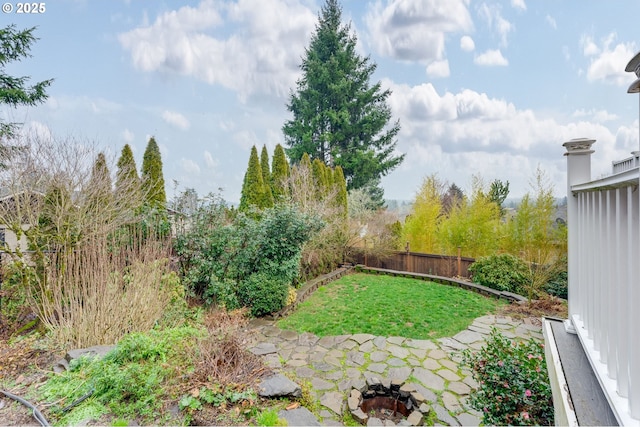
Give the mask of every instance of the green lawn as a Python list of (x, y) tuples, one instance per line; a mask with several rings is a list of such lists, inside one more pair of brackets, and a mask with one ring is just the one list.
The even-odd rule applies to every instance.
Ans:
[(362, 333), (386, 336), (400, 336), (417, 339), (432, 339), (454, 335), (464, 329), (477, 317), (494, 312), (505, 303), (473, 292), (454, 287), (419, 280), (381, 275), (351, 274), (320, 288), (290, 315), (278, 322), (278, 328), (309, 332), (322, 336)]

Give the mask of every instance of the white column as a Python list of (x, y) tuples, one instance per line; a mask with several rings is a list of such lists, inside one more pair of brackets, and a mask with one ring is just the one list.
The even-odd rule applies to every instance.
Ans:
[(620, 332), (618, 343), (617, 390), (621, 397), (628, 397), (629, 374), (628, 367), (628, 336), (633, 328), (625, 327), (627, 320), (627, 314), (628, 310), (627, 305), (628, 300), (627, 289), (629, 281), (627, 265), (628, 257), (627, 253), (629, 236), (628, 223), (627, 217), (628, 213), (628, 204), (631, 203), (630, 194), (631, 187), (618, 189), (620, 198), (620, 202), (617, 206), (617, 218), (616, 223), (619, 228), (617, 231), (619, 250), (618, 255), (618, 266), (620, 290), (617, 296), (619, 303), (617, 322)]
[(629, 333), (629, 398), (629, 405), (632, 418), (640, 419), (640, 333), (637, 327), (640, 316), (638, 313), (638, 305), (640, 302), (640, 290), (638, 289), (639, 281), (637, 263), (640, 258), (640, 244), (639, 240), (640, 234), (640, 197), (637, 189), (633, 190), (632, 187), (628, 187), (631, 194), (631, 198), (628, 203), (633, 207), (630, 211), (630, 218), (629, 222), (631, 229), (629, 233), (631, 237), (629, 248), (628, 271), (629, 276), (627, 281), (628, 291), (628, 322), (625, 326)]
[[(580, 301), (581, 296), (578, 272), (580, 268), (580, 263), (578, 258), (579, 238), (578, 230), (579, 222), (577, 213), (578, 209), (578, 201), (572, 192), (572, 186), (580, 183), (584, 183), (591, 180), (591, 155), (594, 151), (590, 148), (596, 140), (581, 138), (568, 141), (563, 144), (567, 151), (564, 156), (567, 156), (567, 207), (568, 241), (568, 291), (569, 319), (574, 315), (581, 315), (578, 308), (582, 304)], [(573, 330), (573, 326), (570, 321), (565, 324), (569, 330)], [(573, 295), (576, 295), (576, 301), (573, 301)]]
[(606, 234), (606, 252), (604, 255), (606, 268), (604, 272), (606, 278), (609, 285), (605, 292), (606, 301), (603, 302), (606, 308), (605, 316), (606, 330), (603, 342), (605, 357), (601, 359), (603, 363), (606, 363), (609, 377), (615, 380), (616, 367), (615, 369), (616, 357), (616, 326), (615, 322), (616, 304), (616, 290), (617, 284), (615, 262), (616, 264), (615, 251), (616, 243), (614, 234), (615, 230), (615, 219), (614, 215), (615, 209), (615, 190), (606, 190), (606, 211), (605, 215), (606, 227), (605, 236)]

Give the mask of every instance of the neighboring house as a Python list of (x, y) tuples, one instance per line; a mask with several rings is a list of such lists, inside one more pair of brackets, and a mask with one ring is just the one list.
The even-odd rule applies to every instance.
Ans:
[[(640, 152), (633, 152), (631, 157), (613, 163), (612, 175), (594, 180), (591, 176), (591, 157), (595, 140), (575, 139), (565, 143), (567, 160), (568, 288), (569, 318), (562, 323), (548, 319), (544, 322), (547, 362), (554, 397), (555, 423), (561, 425), (619, 425), (640, 426), (640, 340), (638, 308), (640, 303), (640, 198), (638, 189), (640, 184)], [(640, 93), (640, 52), (628, 64), (626, 71), (635, 71), (638, 78), (629, 89), (629, 93)]]

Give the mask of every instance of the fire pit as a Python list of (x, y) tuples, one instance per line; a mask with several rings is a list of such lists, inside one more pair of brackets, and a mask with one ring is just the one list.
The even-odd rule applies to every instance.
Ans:
[(396, 380), (381, 380), (371, 376), (366, 382), (365, 386), (359, 389), (355, 387), (351, 389), (348, 399), (348, 407), (354, 418), (364, 425), (370, 424), (401, 425), (410, 425), (417, 426), (422, 425), (426, 417), (430, 413), (430, 408), (423, 395), (416, 390), (415, 386)]

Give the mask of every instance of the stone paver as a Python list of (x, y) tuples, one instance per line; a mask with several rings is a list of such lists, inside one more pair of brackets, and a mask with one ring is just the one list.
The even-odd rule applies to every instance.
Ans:
[[(477, 318), (467, 329), (452, 336), (434, 340), (421, 340), (394, 336), (388, 337), (360, 334), (320, 337), (310, 333), (299, 334), (293, 331), (278, 329), (273, 322), (255, 318), (250, 324), (251, 338), (247, 344), (249, 350), (263, 358), (266, 364), (276, 372), (288, 371), (301, 379), (310, 381), (313, 395), (317, 396), (321, 406), (319, 423), (326, 426), (341, 425), (342, 412), (347, 406), (347, 398), (352, 389), (366, 390), (366, 381), (388, 383), (394, 379), (404, 383), (401, 390), (416, 396), (432, 408), (437, 419), (436, 425), (465, 425), (478, 426), (482, 415), (468, 408), (467, 398), (471, 390), (477, 386), (469, 371), (460, 367), (460, 351), (467, 348), (480, 349), (493, 327), (497, 327), (504, 335), (521, 339), (542, 339), (541, 329), (537, 321), (529, 319), (519, 320), (503, 316), (488, 315)], [(400, 424), (409, 425), (408, 420), (403, 420)], [(374, 423), (381, 420), (370, 418)]]

